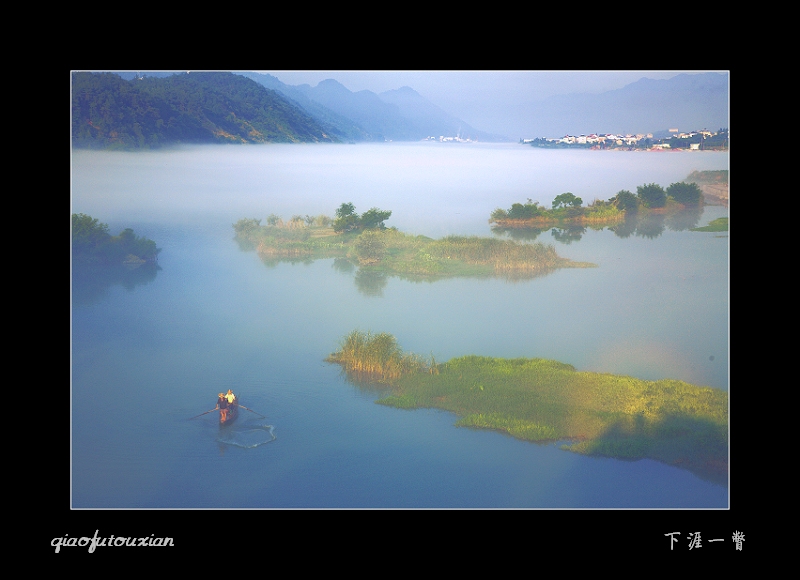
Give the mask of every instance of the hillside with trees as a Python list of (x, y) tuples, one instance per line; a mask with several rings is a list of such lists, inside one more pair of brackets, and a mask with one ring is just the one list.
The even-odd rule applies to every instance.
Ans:
[(368, 131), (357, 123), (340, 112), (335, 111), (309, 97), (307, 87), (297, 87), (285, 84), (272, 75), (252, 72), (237, 72), (237, 73), (279, 93), (292, 103), (297, 105), (318, 122), (328, 135), (334, 136), (343, 142), (383, 142), (387, 138), (382, 134)]
[(263, 143), (336, 142), (336, 138), (328, 135), (317, 121), (280, 94), (240, 75), (226, 72), (176, 74), (164, 77), (136, 77), (128, 81), (113, 73), (74, 72), (72, 76), (72, 145), (77, 148), (112, 149), (149, 149), (184, 143)]

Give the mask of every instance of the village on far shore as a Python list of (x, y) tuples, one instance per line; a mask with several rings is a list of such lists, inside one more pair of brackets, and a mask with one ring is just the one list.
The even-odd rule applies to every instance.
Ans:
[[(594, 133), (556, 137), (520, 138), (519, 143), (544, 148), (578, 148), (598, 150), (637, 150), (664, 151), (729, 150), (729, 129), (724, 128), (714, 131), (706, 129), (687, 131), (680, 131), (677, 127), (655, 133), (619, 134), (606, 133), (600, 134)], [(480, 140), (462, 136), (460, 132), (454, 136), (429, 136), (422, 140), (434, 142), (476, 143)]]
[(571, 135), (555, 138), (548, 138), (520, 139), (520, 144), (528, 144), (535, 147), (556, 148), (617, 149), (630, 150), (651, 150), (655, 151), (666, 150), (729, 150), (729, 129), (725, 128), (714, 131), (704, 129), (685, 132), (674, 127), (656, 134), (651, 133), (643, 134), (582, 134), (577, 136)]

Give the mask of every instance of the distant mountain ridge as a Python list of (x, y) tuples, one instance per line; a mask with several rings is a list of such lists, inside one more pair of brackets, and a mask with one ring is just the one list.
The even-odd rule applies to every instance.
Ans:
[(643, 78), (622, 88), (597, 94), (579, 93), (554, 96), (532, 105), (528, 111), (536, 134), (529, 137), (555, 137), (594, 133), (653, 133), (671, 128), (677, 128), (683, 131), (697, 130), (705, 128), (712, 130), (729, 127), (729, 110), (728, 73), (703, 73), (699, 74), (680, 74), (668, 79), (658, 80)]
[(296, 88), (312, 100), (337, 113), (351, 120), (371, 134), (391, 140), (417, 140), (425, 137), (415, 132), (413, 124), (401, 115), (398, 108), (385, 102), (376, 94), (367, 90), (352, 92), (334, 79), (322, 80), (315, 88), (308, 85), (301, 85)]
[[(728, 109), (728, 73), (701, 73), (697, 74), (680, 74), (665, 80), (643, 78), (622, 88), (597, 94), (577, 93), (553, 96), (541, 101), (534, 101), (515, 112), (533, 131), (528, 137), (555, 137), (595, 133), (653, 133), (671, 128), (686, 130), (727, 128), (729, 124)], [(368, 140), (416, 140), (441, 136), (459, 136), (486, 141), (508, 141), (510, 137), (478, 130), (434, 105), (409, 86), (377, 94), (367, 91), (352, 92), (334, 79), (323, 80), (315, 88), (308, 85), (290, 86), (269, 75), (254, 73), (241, 73), (297, 101), (314, 117), (323, 110), (352, 122)], [(334, 132), (342, 131), (335, 125), (329, 128)], [(520, 128), (518, 134), (529, 129)], [(320, 107), (316, 112), (310, 107)]]
[(407, 141), (420, 140), (432, 137), (459, 135), (476, 140), (498, 141), (507, 140), (504, 136), (491, 134), (474, 128), (465, 122), (447, 113), (431, 103), (409, 86), (377, 94), (367, 90), (353, 92), (334, 79), (323, 80), (314, 87), (307, 84), (294, 86), (285, 84), (272, 75), (250, 72), (239, 73), (283, 94), (320, 121), (325, 120), (331, 124), (326, 125), (333, 134), (356, 136), (352, 140), (384, 141), (388, 140)]
[(395, 105), (398, 109), (400, 114), (411, 121), (413, 125), (419, 128), (429, 136), (459, 136), (466, 138), (485, 140), (503, 140), (502, 136), (489, 134), (485, 132), (477, 130), (463, 121), (447, 113), (423, 97), (412, 88), (405, 86), (401, 88), (380, 93), (380, 98), (385, 102)]

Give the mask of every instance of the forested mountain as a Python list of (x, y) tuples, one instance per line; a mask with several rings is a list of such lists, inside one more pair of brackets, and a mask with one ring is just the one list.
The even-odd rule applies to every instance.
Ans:
[(401, 115), (398, 107), (384, 102), (373, 92), (366, 90), (352, 92), (334, 79), (327, 79), (312, 87), (306, 84), (295, 87), (309, 98), (338, 113), (350, 119), (371, 133), (392, 140), (417, 140), (425, 138), (427, 134), (420, 134), (412, 122)]
[(126, 80), (114, 73), (75, 72), (72, 76), (72, 141), (74, 147), (112, 149), (141, 149), (179, 143), (200, 143), (333, 142), (339, 139), (326, 133), (323, 127), (307, 113), (278, 93), (240, 75), (227, 72), (184, 73), (161, 77), (136, 77)]
[(238, 72), (243, 76), (251, 79), (268, 88), (278, 92), (312, 116), (325, 130), (327, 134), (335, 136), (342, 141), (384, 141), (385, 137), (381, 134), (372, 133), (359, 125), (351, 119), (337, 112), (310, 98), (301, 88), (285, 84), (273, 75), (253, 72)]

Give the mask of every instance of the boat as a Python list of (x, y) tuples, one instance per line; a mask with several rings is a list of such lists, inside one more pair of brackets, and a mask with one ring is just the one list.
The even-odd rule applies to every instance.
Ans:
[(235, 421), (238, 416), (239, 408), (239, 401), (238, 396), (235, 396), (234, 401), (225, 408), (220, 408), (219, 423), (220, 427), (229, 425)]

